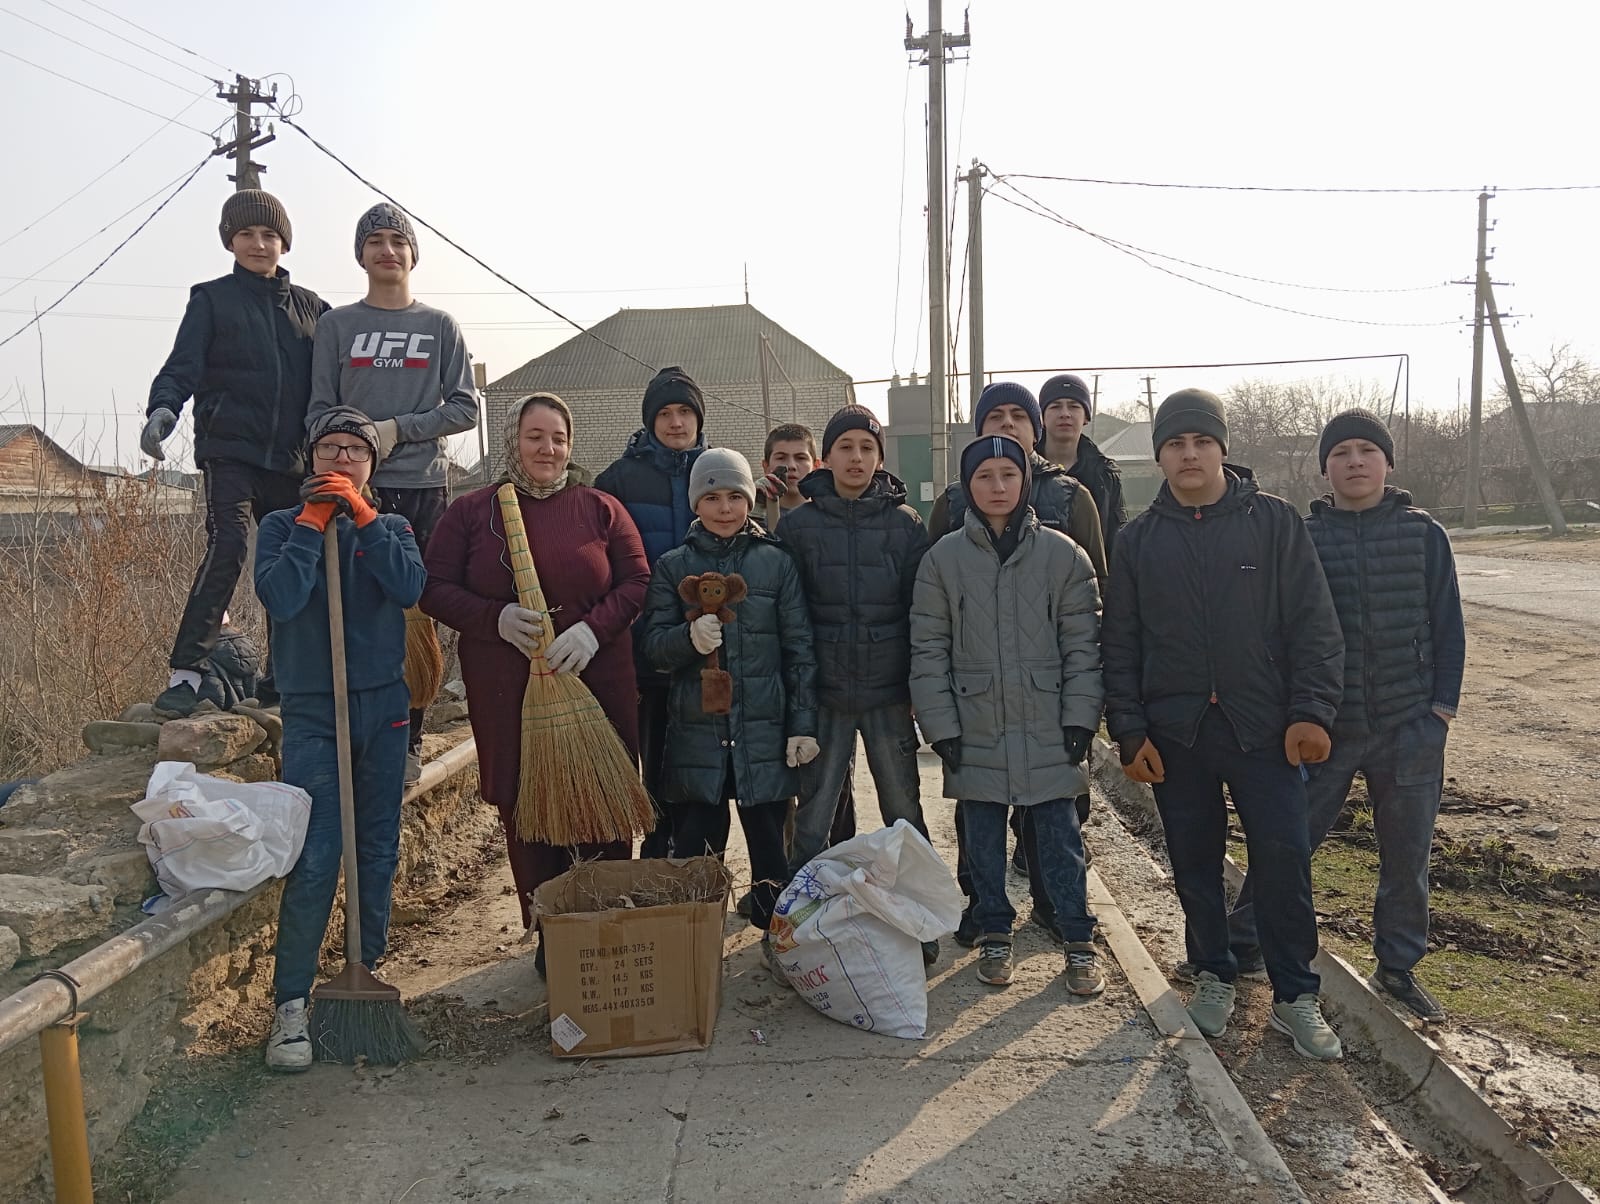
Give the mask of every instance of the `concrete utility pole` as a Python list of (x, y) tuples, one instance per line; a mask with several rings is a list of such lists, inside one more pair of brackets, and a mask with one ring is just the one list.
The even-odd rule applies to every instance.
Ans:
[(947, 50), (970, 46), (970, 33), (948, 34), (942, 27), (942, 0), (929, 0), (928, 34), (923, 38), (915, 38), (908, 18), (905, 42), (907, 50), (924, 50), (929, 73), (927, 136), (928, 196), (927, 209), (930, 364), (929, 368), (931, 476), (936, 497), (947, 487), (949, 477), (948, 388), (949, 333), (945, 195), (946, 179), (944, 74)]
[(1491, 195), (1487, 188), (1478, 196), (1477, 254), (1474, 281), (1474, 323), (1467, 466), (1463, 524), (1468, 529), (1476, 528), (1481, 464), (1481, 429), (1482, 411), (1484, 320), (1486, 311), (1485, 286), (1487, 279), (1487, 257), (1488, 205)]
[(237, 172), (227, 178), (236, 182), (236, 192), (261, 188), (259, 173), (266, 171), (266, 167), (251, 160), (249, 152), (275, 140), (275, 134), (270, 126), (265, 136), (259, 136), (259, 126), (252, 116), (253, 105), (269, 105), (276, 96), (276, 83), (269, 96), (259, 92), (259, 82), (236, 74), (233, 90), (225, 90), (219, 82), (217, 97), (233, 102), (235, 106), (235, 136), (233, 141), (219, 146), (212, 154), (222, 154), (237, 161)]
[(1567, 528), (1560, 504), (1525, 408), (1510, 352), (1503, 331), (1500, 314), (1494, 304), (1491, 284), (1486, 271), (1480, 273), (1479, 292), (1487, 311), (1497, 349), (1507, 395), (1529, 458), (1529, 466), (1555, 535), (1566, 535)]
[(1145, 396), (1147, 412), (1147, 417), (1153, 428), (1154, 422), (1153, 393), (1153, 377), (1148, 375), (1143, 378), (1145, 385)]
[(968, 271), (969, 275), (969, 349), (970, 363), (969, 388), (973, 403), (984, 387), (983, 272), (981, 208), (983, 192), (982, 179), (988, 173), (974, 157), (971, 168), (964, 178), (968, 188), (969, 210), (968, 222), (969, 230)]

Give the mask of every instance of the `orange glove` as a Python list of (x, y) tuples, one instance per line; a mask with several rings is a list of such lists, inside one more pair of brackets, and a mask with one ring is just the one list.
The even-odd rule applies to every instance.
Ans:
[(1122, 756), (1125, 776), (1134, 781), (1145, 784), (1156, 784), (1164, 782), (1165, 776), (1164, 765), (1158, 751), (1149, 739), (1145, 738), (1137, 749), (1132, 751), (1131, 758), (1125, 747)]
[(1305, 721), (1290, 723), (1284, 738), (1284, 749), (1286, 758), (1291, 765), (1299, 766), (1303, 763), (1314, 764), (1326, 761), (1331, 753), (1331, 741), (1328, 732), (1318, 724)]
[(319, 480), (313, 496), (319, 500), (326, 498), (331, 499), (338, 508), (350, 516), (358, 529), (363, 528), (376, 519), (378, 511), (359, 491), (349, 478), (337, 473), (327, 473)]
[(319, 532), (323, 532), (336, 513), (337, 505), (331, 501), (307, 501), (302, 504), (301, 510), (295, 521), (299, 525), (305, 525)]

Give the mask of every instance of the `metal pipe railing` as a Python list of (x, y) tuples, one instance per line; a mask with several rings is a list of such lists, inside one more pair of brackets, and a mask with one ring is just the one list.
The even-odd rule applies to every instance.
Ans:
[[(264, 893), (274, 880), (270, 879), (242, 892), (216, 889), (190, 892), (174, 900), (168, 908), (44, 975), (0, 1001), (0, 1055), (36, 1035), (41, 1038), (41, 1059), (47, 1090), (47, 1110), (58, 1203), (88, 1204), (92, 1201), (77, 1054), (76, 1026), (83, 1017), (83, 1004)], [(477, 760), (475, 742), (471, 737), (424, 766), (419, 780), (405, 792), (404, 801), (410, 802), (471, 767)]]

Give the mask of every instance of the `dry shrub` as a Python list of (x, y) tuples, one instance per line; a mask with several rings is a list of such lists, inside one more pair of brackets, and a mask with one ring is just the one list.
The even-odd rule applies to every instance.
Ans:
[[(47, 773), (82, 756), (81, 729), (90, 720), (114, 717), (131, 702), (151, 700), (165, 685), (172, 639), (205, 545), (202, 513), (172, 513), (171, 492), (144, 478), (89, 477), (73, 499), (36, 497), (29, 513), (4, 515), (8, 525), (0, 550), (0, 779)], [(263, 625), (258, 605), (248, 586), (237, 593), (232, 622), (261, 637)]]

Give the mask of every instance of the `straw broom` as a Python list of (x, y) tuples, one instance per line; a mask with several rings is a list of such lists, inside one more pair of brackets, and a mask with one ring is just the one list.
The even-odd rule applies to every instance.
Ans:
[[(552, 632), (547, 618), (530, 657), (530, 675), (523, 702), (519, 792), (515, 815), (518, 837), (563, 847), (584, 843), (631, 841), (635, 834), (650, 830), (656, 818), (633, 759), (591, 692), (575, 673), (555, 674), (546, 659)], [(497, 491), (520, 606), (543, 614), (547, 607), (531, 553), (515, 488), (508, 482)]]
[(410, 693), (410, 707), (414, 710), (425, 710), (437, 697), (444, 675), (444, 661), (434, 622), (417, 607), (406, 608), (406, 638), (403, 676)]

